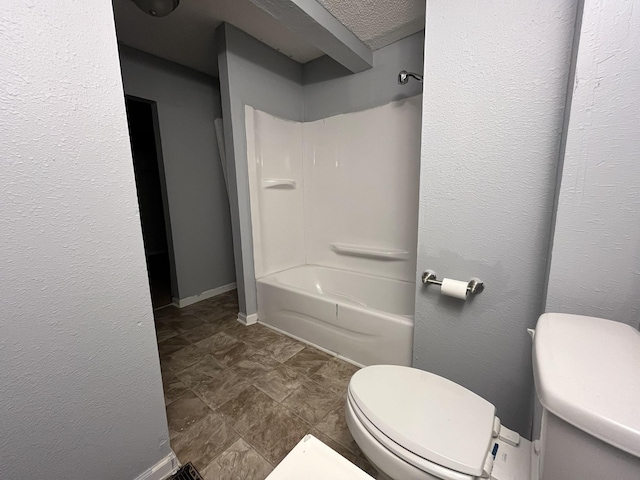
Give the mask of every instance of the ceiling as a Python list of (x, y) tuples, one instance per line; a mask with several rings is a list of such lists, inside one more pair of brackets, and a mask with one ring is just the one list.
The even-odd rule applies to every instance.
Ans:
[[(300, 36), (292, 32), (270, 15), (247, 0), (182, 0), (177, 9), (166, 17), (157, 18), (144, 13), (130, 0), (113, 0), (114, 13), (118, 38), (121, 43), (217, 77), (217, 51), (215, 43), (215, 29), (223, 22), (228, 22), (302, 64), (319, 57), (324, 54)], [(375, 50), (414, 33), (424, 28), (425, 0), (318, 0), (322, 5), (366, 44)]]
[(337, 19), (373, 50), (381, 48), (424, 29), (426, 0), (316, 0), (321, 4)]

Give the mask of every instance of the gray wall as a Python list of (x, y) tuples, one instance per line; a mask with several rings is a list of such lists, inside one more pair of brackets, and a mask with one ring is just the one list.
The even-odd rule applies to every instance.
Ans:
[(4, 41), (0, 54), (0, 148), (4, 167), (0, 182), (0, 288), (2, 304), (0, 319), (0, 478), (132, 480), (171, 454), (149, 291), (111, 3), (107, 2), (52, 2), (34, 9), (29, 2), (3, 2), (0, 6), (0, 27)]
[[(572, 50), (576, 1), (507, 3), (497, 0), (432, 0), (427, 3), (425, 54), (425, 75), (416, 310), (414, 338), (414, 365), (451, 379), (493, 402), (504, 424), (528, 436), (530, 428), (530, 404), (532, 396), (531, 341), (525, 329), (534, 325), (541, 311), (555, 190), (555, 182)], [(438, 287), (423, 287), (418, 276), (429, 267), (440, 276), (463, 280), (478, 277), (486, 283), (485, 292), (465, 302), (440, 295)]]
[(311, 121), (344, 113), (359, 111), (386, 104), (392, 101), (419, 95), (422, 91), (422, 85), (413, 79), (406, 85), (399, 85), (397, 81), (398, 74), (402, 69), (422, 74), (423, 67), (424, 32), (420, 32), (374, 52), (374, 67), (358, 74), (353, 74), (326, 55), (304, 65), (303, 71), (304, 91), (304, 120)]
[(235, 274), (229, 205), (214, 128), (214, 119), (221, 116), (220, 95), (217, 79), (125, 46), (120, 45), (122, 75), (126, 94), (155, 101), (157, 105), (170, 224), (177, 281), (177, 290), (173, 296), (182, 299), (235, 282)]
[(240, 312), (247, 314), (257, 313), (257, 300), (253, 257), (246, 148), (245, 117), (245, 104), (283, 118), (299, 121), (303, 120), (304, 106), (302, 79), (302, 65), (268, 47), (252, 37), (230, 25), (224, 24), (218, 30), (220, 86), (221, 90), (226, 152), (229, 165), (229, 177), (230, 197)]
[(577, 61), (577, 74), (571, 107), (551, 263), (546, 311), (567, 312), (602, 317), (638, 326), (640, 319), (640, 226), (638, 209), (640, 205), (640, 137), (638, 126), (640, 115), (640, 13), (631, 1), (604, 3), (589, 0), (585, 3)]

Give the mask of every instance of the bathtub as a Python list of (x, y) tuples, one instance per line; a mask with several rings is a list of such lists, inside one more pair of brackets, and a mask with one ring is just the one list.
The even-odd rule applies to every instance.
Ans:
[(360, 365), (384, 364), (411, 365), (415, 285), (412, 283), (337, 269), (311, 265), (304, 265), (263, 277), (257, 280), (258, 310), (259, 321), (282, 332), (333, 353)]

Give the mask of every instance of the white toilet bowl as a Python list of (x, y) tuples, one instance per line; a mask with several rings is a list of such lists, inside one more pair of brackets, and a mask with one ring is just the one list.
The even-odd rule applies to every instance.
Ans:
[(500, 442), (494, 436), (495, 408), (492, 404), (455, 383), (431, 373), (407, 367), (381, 365), (365, 368), (356, 373), (350, 382), (346, 405), (346, 416), (348, 427), (357, 444), (383, 478), (414, 480), (471, 480), (482, 476), (493, 462), (493, 445)]
[[(411, 480), (434, 480), (444, 478), (442, 477), (436, 477), (416, 467), (410, 463), (402, 456), (388, 448), (371, 435), (367, 429), (357, 416), (350, 400), (348, 398), (346, 406), (346, 418), (349, 429), (354, 439), (364, 454), (374, 466), (378, 472), (378, 480), (402, 479)], [(412, 455), (408, 450), (405, 455)], [(471, 477), (460, 477), (466, 480)]]

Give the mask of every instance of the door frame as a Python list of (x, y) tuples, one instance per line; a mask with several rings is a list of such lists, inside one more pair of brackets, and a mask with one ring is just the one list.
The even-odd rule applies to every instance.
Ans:
[(156, 156), (158, 164), (165, 225), (170, 270), (171, 294), (173, 299), (180, 298), (177, 278), (175, 257), (170, 215), (165, 171), (159, 120), (157, 102), (155, 101), (132, 95), (125, 94), (125, 100), (130, 100), (145, 103), (151, 106), (151, 111), (154, 135), (155, 142)]

